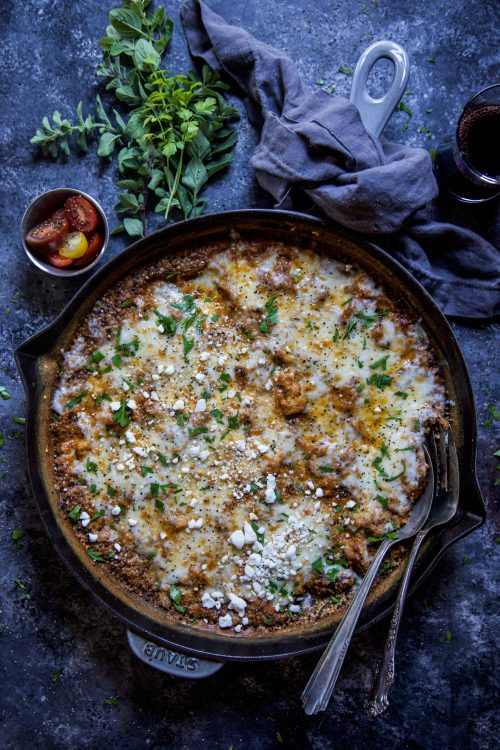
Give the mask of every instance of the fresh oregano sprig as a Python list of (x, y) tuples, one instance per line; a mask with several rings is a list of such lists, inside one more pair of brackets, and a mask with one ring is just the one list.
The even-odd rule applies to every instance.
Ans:
[(100, 96), (96, 97), (96, 114), (83, 117), (81, 102), (77, 107), (76, 121), (61, 118), (57, 111), (52, 115), (52, 125), (46, 117), (30, 142), (38, 145), (45, 156), (57, 157), (59, 151), (69, 156), (71, 139), (75, 135), (78, 149), (88, 151), (88, 142), (99, 136), (98, 155), (109, 159), (117, 152), (119, 179), (116, 185), (125, 191), (120, 194), (115, 211), (124, 217), (113, 233), (125, 231), (132, 237), (139, 237), (145, 234), (148, 202), (151, 196), (157, 198), (153, 211), (172, 221), (172, 211), (178, 211), (186, 218), (201, 214), (207, 201), (199, 196), (209, 179), (233, 160), (237, 134), (230, 122), (238, 117), (236, 110), (228, 105), (222, 94), (228, 88), (211, 69), (205, 66), (200, 80), (192, 72), (187, 75), (172, 75), (160, 68), (161, 59), (171, 39), (173, 24), (162, 7), (148, 13), (151, 0), (124, 0), (122, 5), (109, 13), (110, 24), (100, 42), (103, 52), (97, 75), (106, 82), (106, 90), (113, 93), (124, 116), (115, 109), (113, 123), (105, 111)]

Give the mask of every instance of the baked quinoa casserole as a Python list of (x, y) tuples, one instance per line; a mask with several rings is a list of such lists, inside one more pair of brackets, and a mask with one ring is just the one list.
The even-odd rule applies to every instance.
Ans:
[(427, 468), (422, 447), (428, 427), (445, 418), (445, 389), (424, 331), (388, 292), (361, 268), (344, 264), (315, 249), (235, 239), (177, 254), (133, 272), (109, 289), (85, 316), (61, 356), (60, 368), (53, 391), (49, 449), (57, 494), (72, 530), (94, 563), (124, 589), (165, 610), (165, 621), (174, 617), (194, 626), (242, 634), (286, 627), (289, 623), (316, 619), (344, 604), (352, 588), (359, 582), (384, 535), (392, 535), (405, 520), (425, 481)]

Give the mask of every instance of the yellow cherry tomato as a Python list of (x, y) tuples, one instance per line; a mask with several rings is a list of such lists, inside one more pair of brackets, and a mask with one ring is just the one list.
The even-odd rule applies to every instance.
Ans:
[(66, 258), (76, 259), (82, 257), (86, 252), (88, 248), (88, 241), (85, 235), (81, 232), (77, 231), (78, 232), (72, 232), (67, 235), (65, 241), (59, 249), (59, 254)]

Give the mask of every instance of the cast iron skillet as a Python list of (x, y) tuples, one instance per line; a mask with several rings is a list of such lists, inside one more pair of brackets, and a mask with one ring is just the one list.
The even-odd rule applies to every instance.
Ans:
[[(229, 240), (235, 231), (243, 238), (285, 242), (307, 247), (313, 243), (343, 262), (358, 264), (387, 287), (389, 294), (420, 317), (440, 360), (450, 401), (450, 414), (461, 467), (459, 510), (451, 522), (432, 536), (420, 555), (415, 574), (415, 589), (429, 572), (449, 545), (479, 526), (485, 518), (485, 510), (475, 473), (476, 439), (475, 410), (470, 382), (459, 346), (446, 319), (420, 284), (397, 262), (373, 244), (358, 239), (332, 225), (307, 215), (275, 210), (240, 210), (209, 215), (172, 225), (135, 243), (108, 263), (83, 286), (53, 323), (20, 346), (15, 354), (27, 397), (27, 450), (30, 480), (42, 519), (49, 537), (74, 576), (109, 610), (130, 628), (129, 641), (137, 655), (161, 668), (190, 676), (201, 676), (216, 670), (203, 659), (246, 661), (272, 659), (309, 652), (324, 647), (339, 619), (339, 614), (306, 627), (293, 626), (281, 633), (247, 636), (206, 632), (170, 619), (140, 599), (124, 594), (99, 565), (90, 560), (73, 533), (68, 519), (61, 513), (51, 482), (50, 467), (51, 459), (46, 446), (47, 425), (50, 414), (50, 395), (56, 373), (59, 350), (70, 340), (77, 324), (109, 286), (122, 276), (146, 263), (190, 246)], [(393, 605), (400, 574), (397, 570), (381, 582), (365, 606), (360, 626), (365, 627), (384, 616)], [(169, 649), (181, 650), (184, 657)]]

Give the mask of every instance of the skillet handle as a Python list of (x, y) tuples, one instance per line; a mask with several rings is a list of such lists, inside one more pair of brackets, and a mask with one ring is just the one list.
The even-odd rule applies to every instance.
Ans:
[[(361, 54), (354, 72), (350, 97), (350, 101), (355, 104), (360, 114), (364, 128), (379, 137), (405, 91), (409, 76), (409, 59), (405, 50), (397, 43), (387, 40), (383, 40), (374, 43)], [(370, 72), (379, 59), (388, 59), (394, 64), (394, 75), (388, 90), (382, 97), (375, 99), (370, 96), (367, 89), (367, 82)]]
[(130, 647), (135, 656), (145, 663), (161, 671), (174, 676), (192, 679), (201, 679), (212, 675), (224, 666), (224, 662), (211, 661), (188, 655), (160, 646), (152, 641), (145, 639), (133, 631), (127, 630), (127, 638)]

